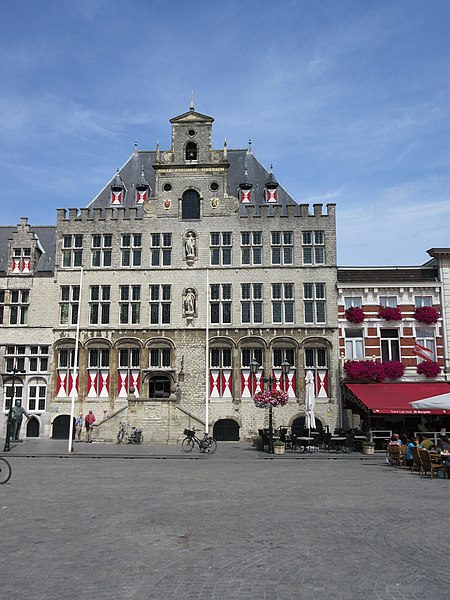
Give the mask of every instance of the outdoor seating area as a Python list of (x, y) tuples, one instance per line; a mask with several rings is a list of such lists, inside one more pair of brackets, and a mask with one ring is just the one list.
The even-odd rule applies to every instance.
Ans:
[[(341, 429), (335, 429), (333, 433), (325, 429), (316, 430), (300, 429), (287, 426), (282, 426), (273, 430), (273, 444), (280, 446), (279, 442), (284, 443), (284, 451), (295, 453), (309, 453), (322, 452), (336, 454), (341, 453), (362, 452), (363, 448), (363, 442), (367, 439), (366, 435), (358, 431), (350, 431), (346, 432)], [(259, 444), (255, 444), (261, 450), (268, 451), (269, 447), (269, 429), (258, 429), (258, 438)]]
[(386, 452), (386, 460), (389, 465), (400, 469), (407, 469), (418, 474), (422, 477), (429, 476), (431, 480), (437, 478), (442, 479), (449, 478), (450, 470), (450, 450), (439, 446), (429, 449), (419, 447), (412, 445), (414, 442), (407, 445), (403, 444), (398, 444), (394, 442), (388, 445)]

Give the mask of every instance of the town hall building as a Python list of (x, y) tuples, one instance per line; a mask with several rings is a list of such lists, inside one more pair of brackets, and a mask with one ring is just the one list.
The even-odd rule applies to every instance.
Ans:
[(122, 419), (142, 428), (145, 441), (178, 442), (185, 427), (207, 428), (218, 439), (248, 439), (267, 424), (267, 412), (254, 406), (253, 395), (269, 385), (288, 392), (289, 404), (274, 411), (275, 426), (303, 424), (305, 415), (305, 376), (310, 370), (314, 379), (316, 420), (333, 430), (340, 422), (339, 347), (335, 204), (309, 206), (295, 201), (250, 149), (229, 149), (226, 144), (213, 148), (213, 118), (196, 111), (192, 102), (188, 111), (171, 119), (172, 143), (168, 149), (141, 150), (137, 149), (91, 202), (80, 208), (58, 209), (56, 225), (35, 226), (24, 217), (17, 226), (0, 227), (0, 363), (3, 428), (10, 405), (19, 398), (30, 416), (23, 434), (32, 437), (66, 437), (73, 400), (76, 413), (92, 409), (98, 419), (95, 434), (98, 440), (113, 440)]

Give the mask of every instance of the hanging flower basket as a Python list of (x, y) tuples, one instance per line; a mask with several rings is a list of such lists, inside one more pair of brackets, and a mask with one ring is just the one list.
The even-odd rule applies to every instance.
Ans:
[(405, 370), (405, 366), (399, 361), (388, 361), (382, 363), (384, 369), (385, 377), (388, 379), (400, 379), (404, 374)]
[(400, 310), (397, 308), (380, 306), (378, 313), (378, 317), (384, 319), (388, 321), (398, 321), (402, 320), (402, 316)]
[(365, 318), (365, 315), (363, 310), (359, 307), (354, 307), (352, 306), (345, 310), (345, 316), (348, 321), (353, 323), (357, 323), (358, 324), (363, 322)]
[(354, 361), (350, 360), (343, 365), (349, 379), (360, 379), (378, 382), (382, 382), (385, 378), (385, 372), (383, 364), (378, 361), (374, 362), (369, 360), (359, 361)]
[(432, 378), (436, 377), (440, 374), (441, 370), (439, 363), (425, 361), (418, 364), (417, 369), (417, 374), (424, 375), (428, 378)]
[(418, 321), (425, 324), (429, 325), (434, 324), (438, 321), (439, 317), (439, 313), (434, 307), (430, 306), (420, 306), (422, 307), (417, 307), (414, 314), (414, 318)]
[(255, 406), (259, 408), (267, 408), (272, 407), (283, 406), (287, 404), (289, 399), (287, 393), (283, 391), (274, 389), (256, 393), (254, 399)]

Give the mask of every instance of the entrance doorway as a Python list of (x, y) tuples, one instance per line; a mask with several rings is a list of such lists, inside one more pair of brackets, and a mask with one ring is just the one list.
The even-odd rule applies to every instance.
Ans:
[[(68, 439), (69, 433), (70, 419), (70, 415), (60, 415), (55, 418), (52, 425), (52, 439)], [(74, 438), (75, 432), (75, 419), (74, 417), (73, 436)]]
[(39, 437), (39, 428), (40, 430), (39, 422), (37, 418), (33, 416), (28, 420), (26, 428), (26, 437), (28, 438), (35, 437)]
[(239, 441), (239, 426), (237, 422), (232, 419), (221, 419), (214, 424), (213, 432), (213, 436), (215, 440), (220, 441)]

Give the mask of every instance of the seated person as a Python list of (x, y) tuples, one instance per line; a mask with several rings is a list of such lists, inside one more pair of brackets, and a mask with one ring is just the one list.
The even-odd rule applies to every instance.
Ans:
[(434, 447), (434, 442), (426, 436), (424, 434), (421, 444), (423, 449), (430, 450)]
[(390, 445), (393, 444), (399, 445), (400, 446), (402, 445), (402, 441), (399, 439), (399, 435), (397, 434), (393, 434), (390, 439)]
[(448, 451), (450, 448), (450, 444), (446, 434), (442, 434), (439, 440), (438, 445), (441, 449), (441, 450)]
[(408, 444), (406, 454), (406, 462), (410, 464), (413, 460), (411, 449), (414, 447), (420, 448), (422, 447), (417, 437), (416, 437)]

